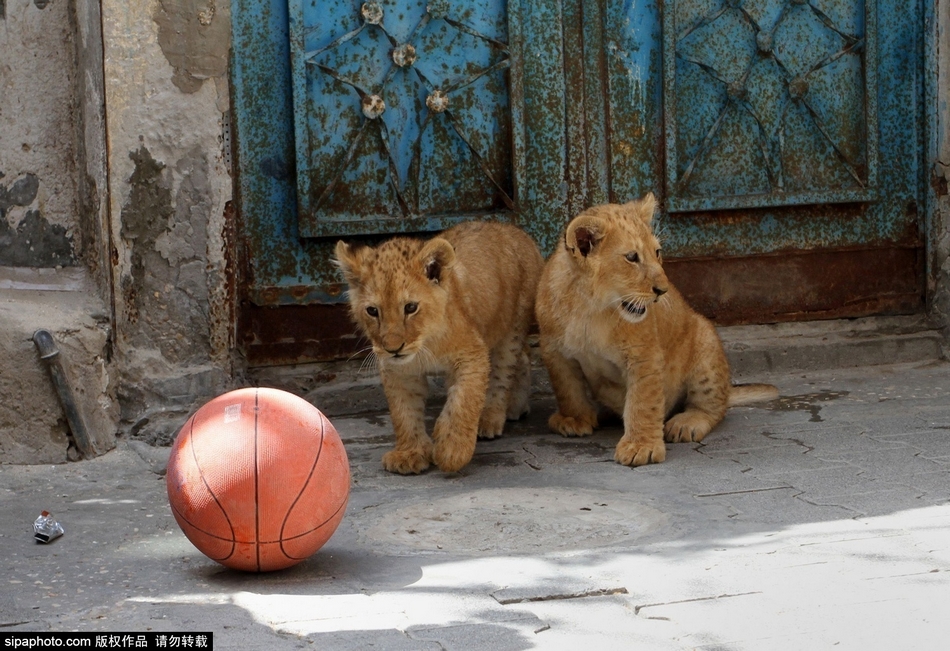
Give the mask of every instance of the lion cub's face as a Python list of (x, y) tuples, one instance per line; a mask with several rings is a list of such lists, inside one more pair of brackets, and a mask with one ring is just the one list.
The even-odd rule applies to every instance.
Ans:
[(426, 350), (427, 340), (444, 330), (448, 296), (441, 284), (455, 260), (454, 249), (448, 241), (438, 237), (426, 242), (397, 237), (377, 247), (352, 247), (341, 241), (337, 243), (335, 251), (336, 261), (349, 285), (349, 300), (352, 315), (357, 324), (368, 336), (381, 363), (405, 363)]
[(642, 199), (622, 205), (610, 204), (592, 208), (580, 214), (569, 224), (565, 234), (565, 244), (577, 270), (589, 278), (593, 301), (601, 308), (615, 309), (622, 318), (631, 323), (642, 321), (655, 304), (669, 289), (669, 283), (662, 268), (660, 244), (650, 228), (657, 202), (651, 193)]

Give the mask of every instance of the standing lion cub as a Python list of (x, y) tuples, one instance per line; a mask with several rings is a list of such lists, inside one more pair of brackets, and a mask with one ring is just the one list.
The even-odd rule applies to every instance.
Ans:
[(731, 386), (729, 366), (713, 324), (692, 310), (667, 279), (661, 265), (660, 246), (650, 227), (657, 202), (651, 192), (644, 199), (621, 205), (605, 205), (586, 210), (568, 224), (563, 243), (548, 260), (539, 284), (536, 308), (543, 361), (549, 372), (559, 409), (549, 420), (549, 427), (565, 436), (589, 436), (597, 425), (597, 401), (623, 417), (624, 433), (616, 448), (615, 459), (622, 464), (636, 466), (664, 461), (666, 453), (664, 442), (699, 441), (723, 418), (728, 406), (774, 398), (778, 393), (774, 385)]
[[(381, 462), (388, 471), (404, 474), (423, 472), (433, 460), (442, 471), (457, 472), (472, 459), (477, 438), (500, 437), (506, 418), (516, 419), (527, 413), (530, 388), (530, 365), (525, 343), (543, 260), (533, 239), (516, 227), (500, 223), (474, 222), (461, 224), (426, 242), (402, 237), (389, 240), (376, 248), (354, 247), (339, 241), (334, 254), (348, 284), (351, 313), (358, 326), (371, 340), (391, 414), (396, 440), (395, 448), (385, 454)], [(425, 430), (424, 409), (428, 389), (427, 372), (447, 373), (447, 399), (430, 439)]]

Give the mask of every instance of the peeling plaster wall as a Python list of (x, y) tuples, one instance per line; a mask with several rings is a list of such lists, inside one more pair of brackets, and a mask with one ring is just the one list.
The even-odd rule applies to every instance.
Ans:
[(78, 138), (80, 127), (74, 20), (71, 3), (64, 0), (4, 0), (0, 12), (0, 170), (0, 266), (43, 267), (70, 266), (78, 264), (83, 248), (83, 230), (80, 226), (80, 200), (77, 180)]
[(81, 413), (101, 452), (114, 447), (118, 416), (112, 360), (111, 312), (108, 305), (111, 281), (107, 259), (105, 134), (99, 0), (0, 0), (0, 361), (0, 463), (56, 463), (78, 458), (58, 395), (54, 392), (47, 366), (39, 358), (31, 337), (37, 329), (48, 329), (58, 344), (59, 359), (73, 391), (77, 411)]
[(153, 441), (168, 441), (189, 411), (226, 387), (231, 374), (232, 315), (225, 276), (225, 215), (232, 187), (222, 150), (223, 128), (228, 109), (227, 60), (230, 43), (229, 5), (221, 1), (153, 0), (131, 3), (124, 0), (102, 0), (109, 157), (110, 204), (113, 226), (117, 356), (123, 376), (120, 398), (123, 419), (133, 435)]

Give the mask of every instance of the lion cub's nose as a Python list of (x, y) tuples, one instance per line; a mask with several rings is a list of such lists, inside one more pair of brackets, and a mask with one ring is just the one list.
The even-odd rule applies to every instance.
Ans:
[(653, 291), (658, 299), (660, 297), (669, 291), (667, 289), (654, 286)]
[(396, 356), (397, 355), (402, 351), (405, 346), (405, 342), (403, 342), (398, 348), (394, 349), (385, 348), (386, 351), (392, 355)]

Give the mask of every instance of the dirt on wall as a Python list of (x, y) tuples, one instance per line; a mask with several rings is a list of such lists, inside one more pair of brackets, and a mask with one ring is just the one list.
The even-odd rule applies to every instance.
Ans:
[(154, 159), (146, 146), (129, 153), (135, 168), (129, 180), (131, 192), (121, 212), (121, 237), (128, 242), (131, 254), (131, 274), (123, 277), (120, 283), (129, 322), (137, 324), (130, 343), (147, 348), (158, 348), (165, 359), (175, 364), (201, 364), (209, 361), (209, 297), (206, 267), (207, 231), (212, 203), (208, 161), (203, 152), (196, 149), (176, 163), (175, 174), (181, 179), (176, 193), (172, 192), (171, 172), (163, 163)]
[(47, 0), (0, 1), (0, 168), (0, 266), (43, 268), (78, 265), (87, 240), (78, 223), (82, 205), (77, 192), (77, 176), (79, 117), (77, 90), (78, 71), (73, 20), (73, 2), (51, 2)]
[(227, 71), (230, 42), (230, 3), (223, 0), (162, 0), (153, 18), (159, 27), (158, 40), (164, 54), (174, 71), (172, 81), (183, 93), (194, 93), (199, 89), (205, 79), (225, 77)]
[[(3, 175), (0, 171), (0, 266), (25, 267), (44, 267), (73, 266), (77, 264), (72, 236), (68, 235), (65, 227), (57, 224), (50, 224), (35, 205), (39, 188), (39, 181), (36, 175), (27, 173), (8, 185), (3, 182)], [(14, 217), (15, 226), (8, 221), (8, 214)]]

